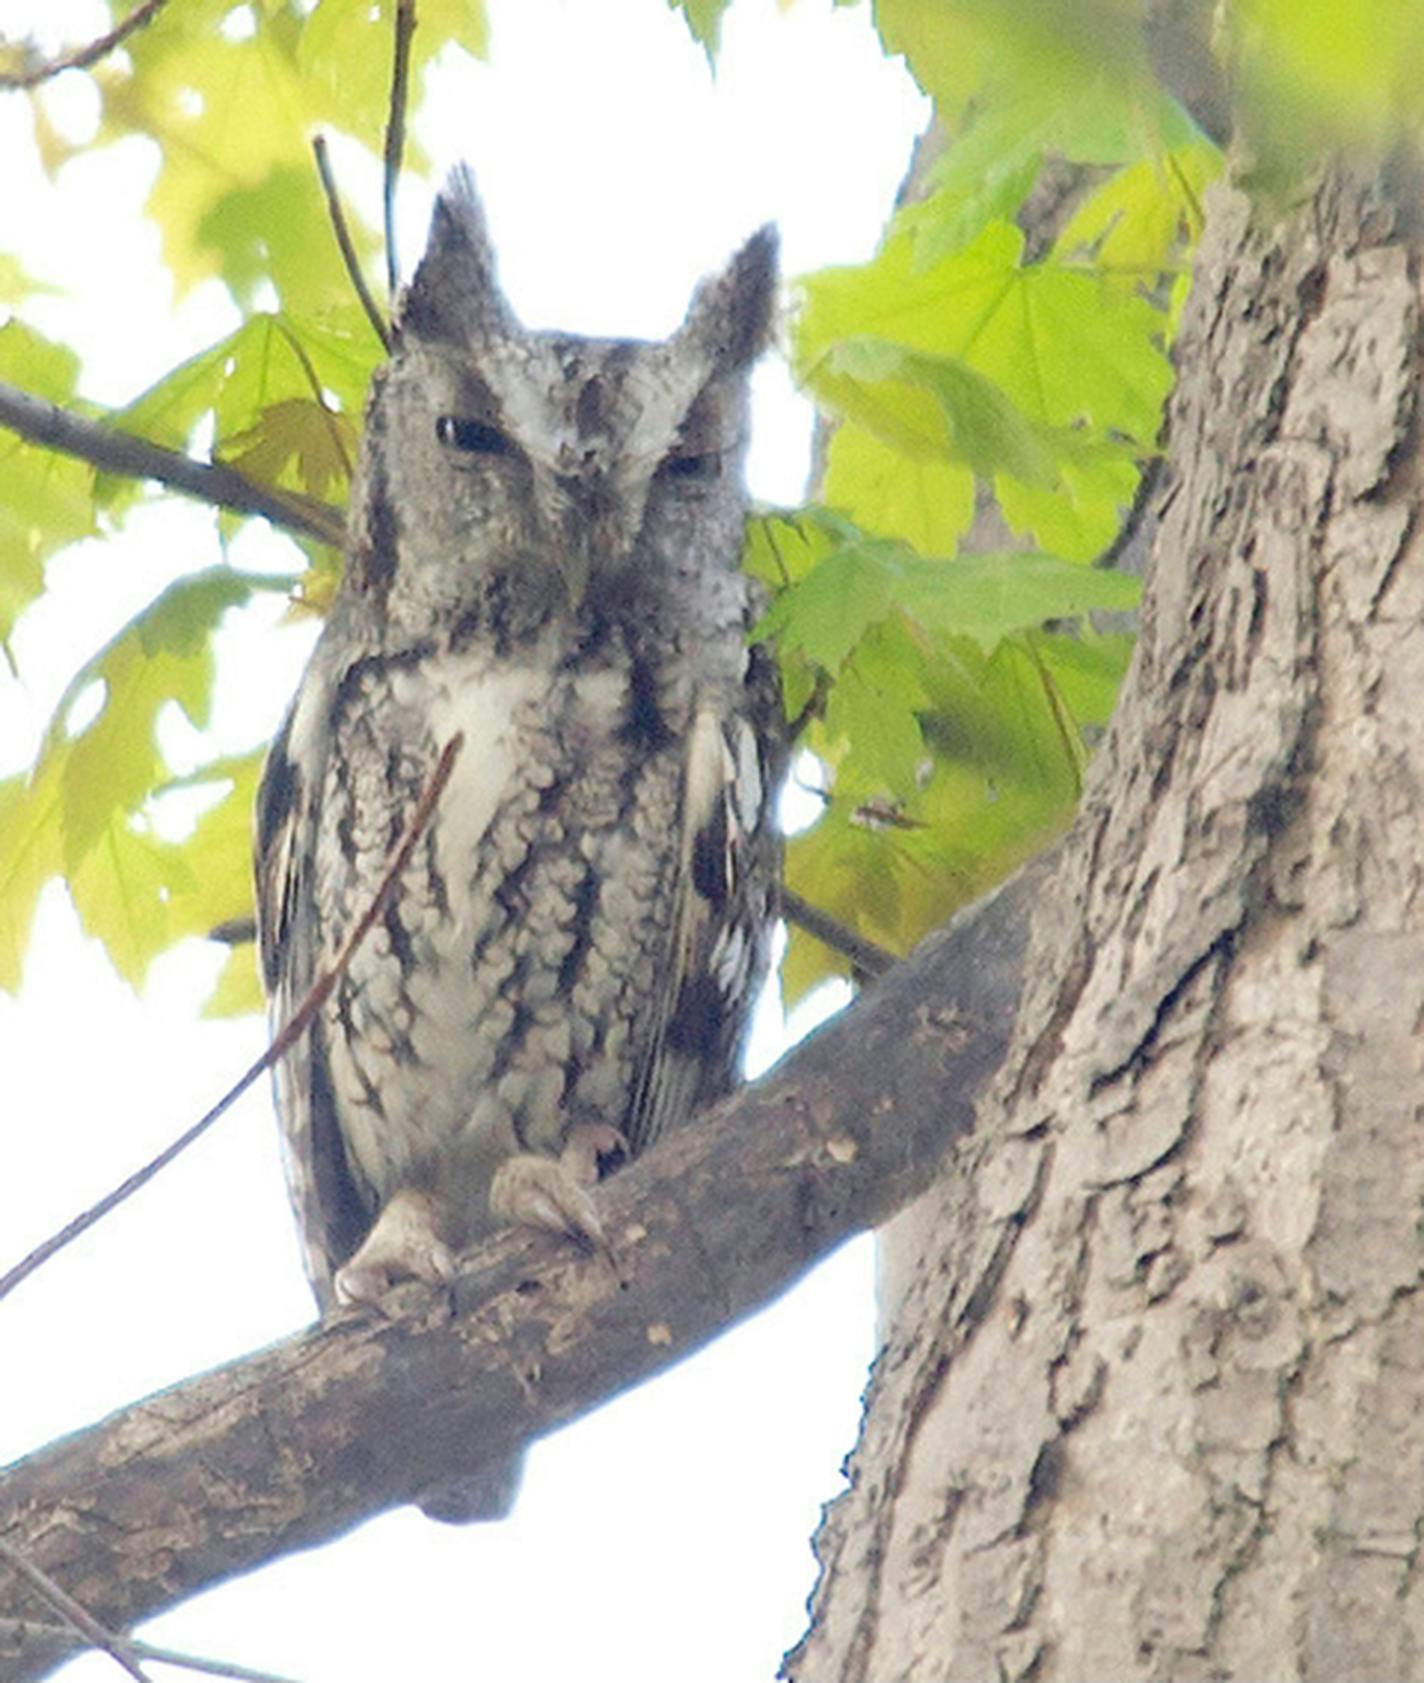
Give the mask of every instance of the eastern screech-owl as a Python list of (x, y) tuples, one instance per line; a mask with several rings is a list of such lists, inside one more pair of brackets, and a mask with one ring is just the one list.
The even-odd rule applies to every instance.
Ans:
[(368, 905), (447, 740), (465, 734), (455, 770), (388, 906), (277, 1077), (290, 1189), (319, 1303), (373, 1301), (398, 1279), (448, 1280), (455, 1253), (506, 1222), (527, 1220), (596, 1236), (589, 1190), (601, 1164), (639, 1150), (733, 1083), (751, 1002), (766, 969), (779, 858), (770, 805), (784, 756), (779, 704), (767, 654), (747, 644), (754, 594), (738, 566), (746, 501), (741, 478), (749, 369), (769, 336), (775, 281), (775, 235), (764, 229), (694, 299), (682, 327), (662, 344), (595, 340), (522, 330), (503, 301), (473, 183), (460, 171), (437, 200), (427, 249), (397, 311), (391, 359), (373, 380), (341, 589), (267, 766), (259, 798), (257, 860), (262, 961), (276, 1019), (287, 1017)]

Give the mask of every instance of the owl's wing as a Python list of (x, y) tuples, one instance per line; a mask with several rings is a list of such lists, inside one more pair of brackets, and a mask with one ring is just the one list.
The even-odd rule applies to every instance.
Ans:
[[(301, 691), (270, 750), (258, 792), (255, 825), (257, 910), (260, 956), (275, 1032), (290, 1018), (311, 987), (318, 969), (310, 883), (322, 755), (308, 751), (312, 745), (293, 742), (303, 695)], [(321, 1027), (316, 1021), (277, 1065), (277, 1102), (288, 1191), (302, 1238), (307, 1272), (322, 1309), (332, 1305), (334, 1272), (357, 1246), (370, 1220), (349, 1173), (321, 1045)]]
[(781, 852), (773, 810), (784, 760), (776, 683), (762, 651), (756, 650), (743, 711), (703, 703), (694, 715), (684, 758), (673, 913), (656, 1019), (645, 1045), (625, 1132), (635, 1156), (668, 1127), (686, 1120), (694, 1109), (724, 1095), (737, 1081), (739, 1056), (755, 998), (766, 969), (775, 917)]

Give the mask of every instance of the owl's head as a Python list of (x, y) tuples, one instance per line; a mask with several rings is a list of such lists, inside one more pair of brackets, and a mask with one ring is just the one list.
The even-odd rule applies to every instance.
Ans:
[(736, 569), (745, 504), (741, 470), (746, 438), (748, 371), (770, 338), (776, 280), (776, 238), (771, 227), (757, 232), (720, 273), (698, 287), (681, 327), (662, 343), (587, 339), (522, 329), (499, 290), (490, 242), (470, 175), (458, 170), (436, 202), (428, 245), (397, 311), (391, 359), (373, 383), (349, 562), (352, 588), (408, 624), (469, 610), (492, 578), (531, 604), (574, 611), (596, 590), (600, 601), (684, 596), (697, 580)]

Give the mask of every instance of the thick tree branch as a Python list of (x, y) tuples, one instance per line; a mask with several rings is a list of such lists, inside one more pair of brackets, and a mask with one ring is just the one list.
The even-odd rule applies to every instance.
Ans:
[[(976, 1099), (997, 1067), (1014, 1020), (1030, 910), (1053, 860), (1045, 856), (931, 938), (767, 1078), (673, 1135), (601, 1190), (601, 1208), (624, 1275), (541, 1236), (507, 1232), (475, 1252), (449, 1296), (410, 1287), (395, 1318), (342, 1313), (321, 1326), (151, 1398), (38, 1452), (0, 1475), (0, 1534), (113, 1629), (122, 1629), (233, 1573), (332, 1536), (365, 1517), (501, 1458), (684, 1355), (787, 1288), (808, 1266), (852, 1233), (880, 1224), (928, 1185), (949, 1149), (972, 1128)], [(60, 1656), (39, 1634), (22, 1649), (3, 1645), (36, 1610), (25, 1588), (0, 1574), (0, 1673), (15, 1683), (42, 1675)]]
[(221, 463), (207, 463), (120, 431), (103, 422), (83, 417), (0, 381), (0, 424), (29, 441), (87, 461), (101, 470), (141, 479), (151, 479), (196, 499), (240, 513), (262, 515), (281, 528), (334, 545), (343, 542), (344, 519), (340, 511), (311, 499), (261, 488), (234, 469)]

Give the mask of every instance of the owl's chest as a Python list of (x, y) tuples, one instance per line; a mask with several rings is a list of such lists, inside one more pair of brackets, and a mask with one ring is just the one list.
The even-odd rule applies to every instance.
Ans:
[(567, 1105), (601, 1116), (628, 1092), (670, 935), (679, 850), (683, 743), (668, 725), (648, 739), (646, 682), (631, 665), (583, 671), (449, 662), (388, 671), (359, 705), (349, 705), (333, 741), (314, 887), (329, 952), (371, 901), (442, 747), (459, 733), (464, 747), (386, 913), (349, 963), (327, 1012), (325, 1032), (334, 1091), (361, 1170), (375, 1187), (391, 1179), (390, 1154), (437, 1152), (468, 1133), (472, 1150), (512, 1149), (515, 1140), (553, 1150)]
[(330, 928), (346, 925), (373, 893), (445, 745), (458, 735), (463, 741), (451, 777), (400, 887), (404, 914), (441, 946), (478, 938), (478, 927), (507, 904), (520, 905), (543, 885), (576, 877), (595, 864), (603, 874), (646, 878), (675, 835), (682, 745), (690, 703), (675, 680), (662, 682), (629, 659), (582, 669), (549, 661), (515, 664), (446, 655), (387, 667), (350, 695), (337, 723), (325, 789), (317, 894), (331, 908)]

